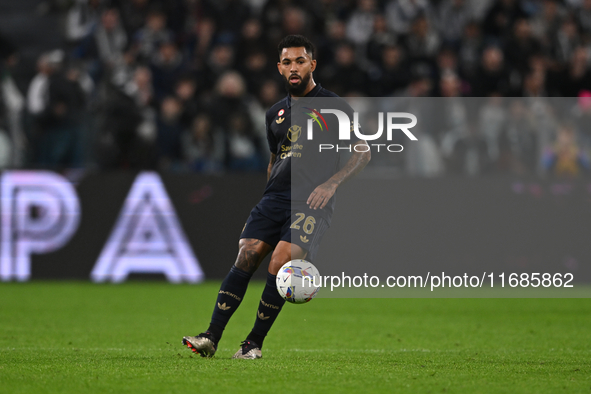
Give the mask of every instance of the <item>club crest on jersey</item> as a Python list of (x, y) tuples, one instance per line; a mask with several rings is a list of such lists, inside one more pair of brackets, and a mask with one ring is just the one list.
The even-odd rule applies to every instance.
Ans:
[(280, 117), (285, 113), (284, 109), (282, 109), (278, 112), (278, 116)]
[(302, 131), (301, 127), (297, 125), (292, 125), (288, 130), (287, 136), (288, 140), (292, 142), (296, 142), (300, 136)]

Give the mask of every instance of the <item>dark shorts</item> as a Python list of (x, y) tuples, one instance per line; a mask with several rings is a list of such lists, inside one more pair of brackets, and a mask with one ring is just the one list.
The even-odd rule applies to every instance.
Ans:
[(311, 210), (305, 206), (295, 208), (283, 203), (278, 203), (271, 199), (262, 199), (252, 210), (241, 234), (240, 238), (248, 238), (261, 240), (275, 248), (279, 241), (283, 241), (295, 244), (307, 251), (306, 260), (312, 261), (316, 255), (322, 238), (329, 226), (328, 221), (319, 215), (317, 211)]

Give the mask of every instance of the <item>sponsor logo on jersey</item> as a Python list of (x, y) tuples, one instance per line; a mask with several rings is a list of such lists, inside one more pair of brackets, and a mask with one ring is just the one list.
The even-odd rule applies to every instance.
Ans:
[(301, 135), (302, 131), (302, 130), (301, 126), (295, 125), (294, 125), (289, 128), (287, 135), (288, 140), (292, 142), (296, 142)]
[(304, 243), (308, 243), (309, 241), (309, 239), (305, 236), (301, 236), (300, 234), (300, 240)]
[(280, 124), (286, 119), (281, 117), (277, 119), (276, 118), (276, 123), (279, 124)]

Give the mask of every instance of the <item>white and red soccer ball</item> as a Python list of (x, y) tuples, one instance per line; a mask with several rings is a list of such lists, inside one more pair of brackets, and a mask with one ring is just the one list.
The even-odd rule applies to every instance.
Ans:
[(316, 296), (321, 284), (321, 278), (317, 269), (313, 264), (305, 260), (298, 259), (290, 261), (283, 265), (277, 274), (276, 281), (277, 289), (279, 293), (286, 301), (297, 304), (306, 303)]

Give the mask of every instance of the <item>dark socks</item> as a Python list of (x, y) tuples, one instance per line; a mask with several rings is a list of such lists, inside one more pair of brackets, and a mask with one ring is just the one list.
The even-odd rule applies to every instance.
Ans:
[(230, 271), (224, 280), (220, 288), (212, 316), (210, 325), (207, 331), (213, 335), (217, 344), (221, 338), (226, 325), (233, 314), (240, 304), (246, 292), (252, 274), (245, 272), (234, 266), (233, 265)]
[(247, 336), (247, 340), (251, 340), (257, 344), (262, 348), (264, 339), (271, 328), (285, 302), (285, 301), (279, 294), (276, 287), (276, 276), (268, 273), (266, 285), (263, 292), (257, 313), (257, 317), (253, 328), (250, 334)]

